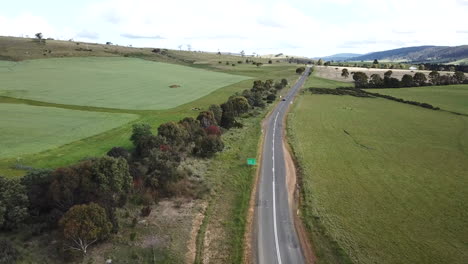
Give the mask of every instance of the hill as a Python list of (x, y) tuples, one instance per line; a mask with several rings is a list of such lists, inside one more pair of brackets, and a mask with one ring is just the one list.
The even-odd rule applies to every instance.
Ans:
[(463, 45), (461, 46), (456, 46), (452, 47), (446, 46), (424, 46), (408, 47), (377, 52), (370, 53), (365, 55), (355, 57), (348, 60), (359, 61), (370, 61), (375, 59), (380, 60), (397, 61), (420, 62), (426, 62), (443, 63), (461, 60), (467, 58), (468, 58), (468, 45)]
[(330, 60), (337, 61), (342, 61), (349, 60), (356, 57), (363, 56), (363, 54), (349, 53), (338, 53), (340, 54), (336, 54), (328, 56), (322, 57), (317, 57), (313, 59), (320, 59), (320, 58), (325, 61), (332, 61)]

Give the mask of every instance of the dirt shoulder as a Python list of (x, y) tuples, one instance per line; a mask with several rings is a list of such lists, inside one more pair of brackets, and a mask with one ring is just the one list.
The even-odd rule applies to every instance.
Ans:
[[(291, 214), (293, 218), (294, 224), (303, 253), (307, 264), (312, 264), (316, 263), (317, 258), (313, 250), (312, 240), (310, 241), (306, 228), (299, 216), (300, 189), (300, 185), (298, 183), (296, 165), (295, 160), (291, 153), (293, 153), (287, 139), (287, 125), (286, 127), (287, 119), (287, 115), (283, 121), (283, 148), (285, 163), (286, 179), (288, 195), (288, 200), (291, 210)], [(290, 105), (288, 108), (288, 113), (289, 111)]]

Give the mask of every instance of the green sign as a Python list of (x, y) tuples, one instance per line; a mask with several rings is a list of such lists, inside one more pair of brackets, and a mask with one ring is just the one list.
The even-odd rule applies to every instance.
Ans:
[(256, 159), (252, 158), (248, 158), (247, 160), (247, 164), (250, 165), (256, 165)]

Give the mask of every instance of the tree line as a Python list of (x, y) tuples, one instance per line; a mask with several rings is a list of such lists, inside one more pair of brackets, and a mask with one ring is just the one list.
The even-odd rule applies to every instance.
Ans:
[[(468, 79), (465, 77), (464, 73), (460, 71), (456, 71), (453, 75), (447, 74), (442, 75), (437, 71), (430, 72), (427, 77), (424, 73), (420, 72), (415, 73), (414, 75), (406, 74), (400, 80), (391, 76), (393, 72), (390, 70), (384, 73), (384, 79), (378, 74), (372, 74), (369, 78), (365, 72), (352, 72), (354, 82), (356, 88), (395, 88), (412, 87), (436, 85), (447, 85), (468, 83)], [(350, 75), (347, 69), (343, 69), (341, 75), (346, 78)]]
[[(29, 228), (34, 236), (52, 230), (58, 230), (63, 252), (80, 252), (85, 255), (90, 246), (109, 237), (119, 231), (119, 224), (116, 214), (116, 209), (122, 207), (129, 201), (141, 206), (141, 216), (148, 216), (151, 212), (150, 205), (159, 198), (179, 195), (199, 198), (206, 190), (205, 186), (193, 186), (188, 179), (193, 173), (184, 163), (189, 158), (211, 158), (225, 147), (221, 136), (227, 129), (243, 127), (239, 119), (252, 116), (262, 108), (276, 100), (276, 94), (289, 83), (285, 78), (278, 82), (255, 80), (252, 87), (232, 96), (224, 103), (210, 105), (206, 111), (200, 112), (196, 118), (187, 117), (177, 122), (169, 122), (162, 124), (155, 130), (148, 124), (137, 124), (133, 126), (130, 139), (135, 147), (130, 151), (121, 147), (115, 147), (109, 150), (106, 156), (86, 159), (72, 165), (51, 170), (47, 169), (31, 170), (22, 179), (0, 177), (0, 231), (11, 231), (23, 227)], [(18, 257), (17, 252), (10, 242), (0, 239), (0, 254), (12, 262)]]

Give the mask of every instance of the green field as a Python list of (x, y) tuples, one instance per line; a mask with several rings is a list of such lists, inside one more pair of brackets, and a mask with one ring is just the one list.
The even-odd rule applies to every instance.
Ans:
[(468, 114), (468, 85), (448, 85), (444, 86), (432, 86), (408, 88), (390, 89), (369, 89), (369, 91), (376, 92), (381, 94), (390, 95), (398, 98), (432, 104), (434, 106), (440, 107), (444, 110), (452, 111), (465, 114)]
[(7, 104), (1, 103), (0, 106), (0, 143), (0, 158), (11, 157), (18, 157), (24, 154), (36, 153), (104, 132), (113, 128), (121, 126), (137, 118), (137, 115), (127, 114), (102, 113), (98, 112), (78, 111), (48, 107), (40, 107), (21, 104)]
[[(20, 164), (40, 168), (54, 168), (71, 164), (85, 157), (94, 156), (99, 156), (104, 154), (113, 147), (120, 146), (128, 148), (132, 147), (130, 140), (131, 128), (131, 124), (127, 124), (111, 130), (57, 147), (52, 148), (36, 154), (22, 155)], [(22, 99), (17, 99), (0, 96), (0, 103), (21, 104), (27, 104), (37, 106), (56, 106), (64, 109), (94, 111), (109, 113), (123, 113), (136, 114), (141, 117), (134, 122), (146, 122), (152, 125), (154, 129), (162, 123), (175, 120), (179, 120), (188, 116), (196, 117), (199, 111), (193, 108), (205, 109), (211, 104), (215, 103), (219, 104), (227, 100), (227, 98), (237, 92), (251, 88), (253, 80), (249, 79), (217, 89), (208, 95), (177, 107), (165, 110), (132, 110), (99, 108), (70, 105), (56, 105), (44, 102), (33, 101)], [(294, 65), (284, 64), (274, 64), (267, 67), (257, 67), (253, 65), (242, 64), (235, 67), (228, 68), (230, 73), (264, 80), (271, 79), (287, 78), (291, 83), (298, 77), (294, 72), (295, 68)], [(19, 176), (24, 175), (25, 171), (14, 169), (14, 165), (18, 162), (15, 158), (0, 158), (0, 174), (10, 176)], [(208, 65), (199, 65), (196, 67), (202, 67), (219, 71), (224, 69), (216, 63), (215, 68)]]
[[(468, 211), (468, 118), (445, 112), (434, 111), (378, 98), (365, 99), (348, 96), (318, 95), (305, 94), (299, 97), (288, 119), (290, 139), (302, 170), (304, 199), (303, 212), (304, 220), (313, 233), (323, 233), (312, 237), (319, 237), (315, 242), (319, 263), (338, 263), (336, 256), (342, 250), (354, 263), (466, 263), (468, 256), (468, 247), (466, 243)], [(320, 236), (336, 242), (335, 251), (323, 248), (328, 241), (320, 240)]]
[(328, 79), (322, 78), (315, 76), (312, 77), (308, 78), (305, 84), (304, 85), (305, 88), (313, 87), (314, 88), (327, 88), (346, 87), (350, 87), (355, 85), (352, 83), (342, 82)]
[[(17, 62), (0, 61), (0, 77), (2, 84), (0, 95), (11, 97), (61, 104), (139, 110), (152, 110), (169, 109), (205, 96), (222, 87), (248, 79), (248, 77), (215, 72), (178, 65), (155, 62), (132, 58), (106, 57), (108, 58), (79, 58), (45, 59)], [(176, 88), (170, 88), (171, 85), (181, 86)]]

